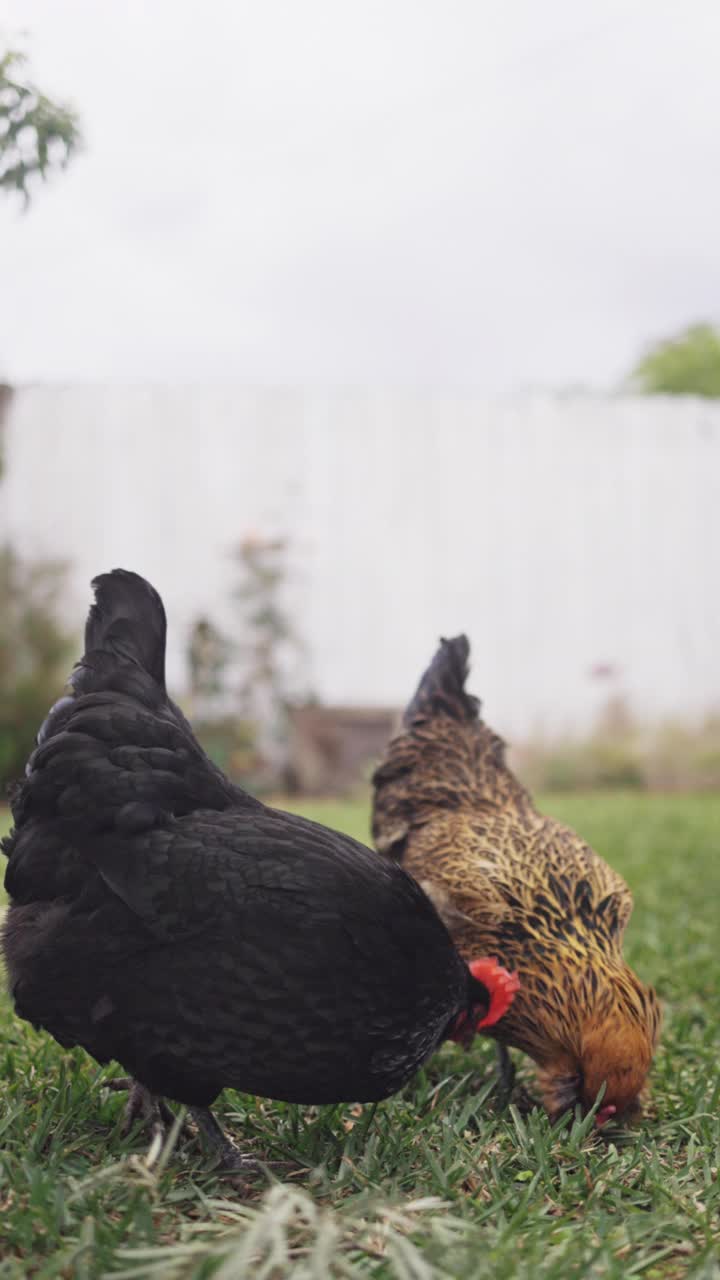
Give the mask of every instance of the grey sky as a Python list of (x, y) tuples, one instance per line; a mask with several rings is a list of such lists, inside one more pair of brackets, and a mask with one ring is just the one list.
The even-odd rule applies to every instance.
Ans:
[(7, 199), (0, 207), (0, 376), (9, 379), (235, 379), (252, 382), (463, 385), (494, 391), (526, 385), (615, 384), (647, 341), (699, 318), (720, 319), (720, 4), (712, 0), (361, 0), (196, 0), (0, 0), (0, 25), (6, 37), (26, 30), (32, 73), (45, 90), (72, 100), (83, 117), (86, 152), (21, 215)]

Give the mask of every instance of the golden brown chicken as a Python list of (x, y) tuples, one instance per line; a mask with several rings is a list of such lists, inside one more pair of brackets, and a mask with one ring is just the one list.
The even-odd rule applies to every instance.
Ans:
[(496, 954), (502, 964), (517, 971), (522, 986), (506, 1017), (491, 1033), (498, 1042), (501, 1071), (506, 1088), (512, 1087), (513, 1068), (505, 1046), (519, 1048), (536, 1061), (545, 1110), (555, 1119), (578, 1102), (587, 1110), (605, 1082), (606, 1089), (596, 1123), (636, 1112), (658, 1039), (661, 1017), (656, 994), (636, 977), (622, 958), (622, 938), (632, 910), (632, 898), (626, 883), (574, 831), (536, 811), (530, 796), (505, 763), (503, 742), (479, 719), (480, 702), (464, 690), (470, 648), (465, 635), (442, 643), (405, 714), (402, 732), (390, 742), (386, 758), (374, 774), (373, 836), (378, 850), (402, 862), (433, 899), (463, 955)]

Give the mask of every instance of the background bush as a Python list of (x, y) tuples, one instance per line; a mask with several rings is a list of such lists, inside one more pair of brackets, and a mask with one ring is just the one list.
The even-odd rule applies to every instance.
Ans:
[(22, 774), (28, 755), (32, 749), (37, 731), (49, 708), (60, 694), (77, 650), (77, 638), (63, 625), (58, 602), (65, 586), (66, 568), (63, 562), (47, 560), (24, 561), (10, 546), (0, 547), (0, 747), (0, 789), (4, 794), (8, 783)]

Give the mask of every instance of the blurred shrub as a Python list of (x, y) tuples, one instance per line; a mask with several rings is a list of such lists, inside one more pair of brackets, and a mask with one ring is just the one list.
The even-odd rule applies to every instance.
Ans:
[(194, 706), (212, 704), (213, 700), (222, 699), (226, 692), (227, 671), (232, 651), (232, 645), (215, 624), (206, 615), (200, 615), (192, 622), (186, 648), (186, 656), (189, 675), (190, 692)]
[(233, 593), (237, 622), (234, 644), (240, 679), (237, 691), (242, 716), (258, 724), (263, 753), (277, 770), (284, 759), (289, 700), (300, 693), (298, 682), (304, 649), (287, 596), (293, 576), (290, 543), (283, 537), (247, 534), (232, 553), (239, 573)]
[(720, 716), (708, 716), (704, 721), (694, 724), (671, 720), (655, 725), (637, 726), (627, 716), (622, 726), (611, 727), (612, 717), (603, 714), (595, 731), (584, 739), (570, 738), (550, 740), (537, 739), (514, 751), (513, 763), (524, 782), (533, 789), (566, 790), (604, 788), (646, 788), (656, 790), (697, 790), (720, 789)]
[(696, 324), (674, 337), (659, 342), (644, 355), (633, 372), (632, 382), (641, 391), (652, 394), (692, 394), (709, 398), (720, 398), (720, 332), (709, 324)]
[(676, 720), (667, 721), (653, 734), (648, 737), (646, 748), (646, 771), (649, 786), (659, 789), (720, 789), (720, 715), (710, 715), (696, 727)]
[(73, 109), (48, 99), (26, 76), (24, 70), (25, 56), (17, 50), (0, 50), (0, 191), (20, 193), (29, 204), (32, 180), (39, 177), (45, 178), (54, 167), (64, 167), (80, 143), (78, 119)]
[(261, 771), (263, 763), (258, 750), (258, 727), (251, 722), (228, 715), (220, 718), (194, 720), (193, 725), (199, 741), (214, 763), (232, 778), (244, 786)]
[(591, 739), (585, 742), (545, 745), (535, 744), (524, 752), (519, 767), (522, 777), (538, 789), (567, 790), (601, 788), (624, 788), (641, 789), (647, 785), (645, 770), (633, 744), (627, 744), (620, 741), (601, 741)]
[(33, 747), (36, 733), (49, 708), (61, 693), (76, 647), (76, 638), (62, 625), (57, 604), (66, 580), (66, 567), (62, 562), (47, 560), (23, 561), (10, 546), (0, 547), (0, 704), (0, 785), (3, 793), (7, 783), (22, 774), (28, 756)]

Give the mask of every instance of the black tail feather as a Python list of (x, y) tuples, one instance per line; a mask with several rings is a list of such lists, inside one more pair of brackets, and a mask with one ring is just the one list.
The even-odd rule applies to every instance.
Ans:
[(467, 693), (464, 686), (469, 670), (470, 645), (466, 635), (462, 634), (451, 639), (441, 638), (440, 647), (420, 681), (416, 693), (406, 709), (403, 719), (404, 727), (409, 727), (418, 720), (437, 714), (444, 714), (459, 720), (473, 720), (478, 717), (481, 705), (479, 699)]
[(85, 630), (85, 654), (101, 651), (121, 660), (134, 664), (148, 674), (164, 693), (165, 685), (166, 616), (161, 598), (152, 586), (137, 573), (116, 568), (112, 572), (99, 575), (91, 582), (95, 593), (95, 603), (90, 607)]

